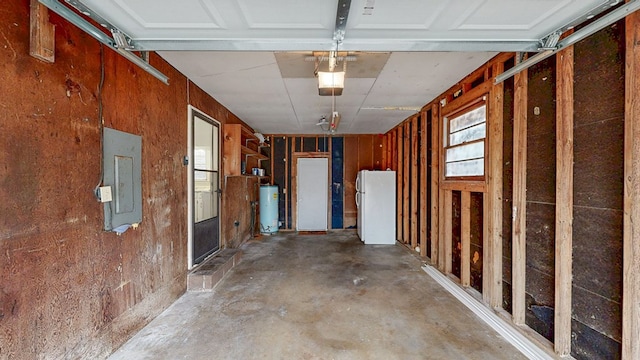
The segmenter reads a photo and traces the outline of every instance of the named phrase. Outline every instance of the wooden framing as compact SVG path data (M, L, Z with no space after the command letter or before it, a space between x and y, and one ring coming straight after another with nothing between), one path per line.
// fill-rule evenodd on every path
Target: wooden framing
M467 191L462 191L461 194L461 276L460 280L463 287L466 287L470 286L470 232L471 198L471 193Z
M415 250L418 245L418 212L419 208L418 199L419 192L418 173L419 164L420 160L418 150L419 141L417 141L418 137L420 121L420 116L414 116L411 122L411 156L410 189L410 237L411 249L415 251Z
M283 194L285 198L285 225L287 229L295 229L289 222L289 210L290 212L289 196L287 195L291 189L291 184L289 180L291 178L289 172L289 162L292 160L288 158L289 154L289 143L294 139L291 137L286 137L285 142L285 187L283 190Z
M431 225L431 264L438 267L439 254L440 224L440 178L439 167L440 159L439 150L440 146L439 113L439 103L434 103L431 107L432 129L431 178L431 207L430 211Z
M624 156L624 209L623 232L623 275L622 330L622 359L640 359L640 294L640 167L640 14L636 12L627 16L626 23L625 115Z
M557 158L556 179L556 219L555 276L554 345L556 353L561 356L568 356L571 352L571 324L572 302L572 232L573 210L573 120L574 108L573 103L574 49L571 45L557 54L557 74L556 95L557 99L556 124L556 154Z
M400 126L396 129L397 133L396 139L397 151L397 168L396 173L397 179L396 183L397 197L397 209L396 214L397 218L396 223L397 240L400 242L403 242L403 211L404 210L403 203L403 183L404 161L403 151L404 139L404 133L403 128L404 127Z
M417 216L419 216L419 234L420 256L427 257L427 223L428 219L427 196L428 187L427 178L427 171L429 171L427 164L427 143L428 145L427 138L428 134L427 127L427 118L428 112L423 110L421 114L419 123L421 136L420 151L419 157L420 161L419 171L421 175L419 187L419 210Z
M440 256L439 266L444 273L449 274L452 270L452 198L452 190L445 190L443 198L443 233Z
M406 244L410 243L411 239L410 228L410 221L411 217L410 208L410 168L412 159L410 158L411 152L410 122L406 121L403 126L404 132L403 159L404 157L403 165L403 220L402 242Z
M48 8L42 4L37 0L30 0L30 45L29 54L38 59L50 63L55 62L55 26L49 22L49 17Z
M526 310L525 296L526 272L526 193L527 149L527 107L528 71L524 70L514 76L514 117L513 140L513 189L512 218L512 308L513 322L517 325L524 325Z
M493 86L489 94L488 105L489 112L487 122L488 126L487 151L485 178L487 185L486 198L488 211L484 213L484 221L488 227L488 237L484 238L483 248L487 253L483 260L483 278L488 278L488 288L484 288L483 292L488 298L489 305L495 309L501 308L502 302L502 218L503 208L502 204L503 194L503 112L504 82ZM500 62L493 64L493 75L501 74L504 69L504 63Z
M397 137L397 133L396 131L392 131L390 132L391 138L391 144L390 142L391 150L391 157L390 155L391 164L389 165L392 170L397 171L398 171L398 154Z
M452 101L448 103L442 108L441 113L445 115L453 112L463 108L469 103L469 99L476 99L481 97L490 92L493 87L492 81L486 81L469 91L463 96L459 97Z
M291 196L292 228L294 231L297 227L297 160L300 158L326 158L330 160L330 152L325 152L321 153L317 152L292 152L291 165ZM330 211L331 205L330 200L331 192L332 191L328 191L328 208ZM328 172L328 176L331 177L331 170L329 167ZM330 213L327 214L328 218L330 219ZM330 178L328 180L329 185L331 183ZM330 222L327 223L330 225Z

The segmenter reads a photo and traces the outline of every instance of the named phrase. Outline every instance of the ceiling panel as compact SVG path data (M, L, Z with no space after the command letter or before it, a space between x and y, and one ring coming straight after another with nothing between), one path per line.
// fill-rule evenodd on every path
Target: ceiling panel
M265 133L319 133L321 129L315 125L322 116L329 118L334 107L343 117L337 133L384 133L487 61L499 51L537 51L541 40L552 32L621 2L617 0L386 0L352 0L343 40L339 45L333 37L338 0L315 1L311 0L135 0L80 0L83 4L131 37L134 48L141 50L158 50L162 57L248 124ZM328 61L314 62L313 53L337 49L348 53L347 72L343 94L335 98L319 96L314 71L327 69Z

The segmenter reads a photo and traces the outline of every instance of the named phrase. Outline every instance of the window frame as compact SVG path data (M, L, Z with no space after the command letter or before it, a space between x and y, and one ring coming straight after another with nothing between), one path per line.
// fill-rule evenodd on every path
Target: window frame
M471 188L481 190L485 188L486 184L487 155L488 151L489 125L490 110L486 93L481 96L469 101L458 107L443 113L440 119L440 140L441 180L445 188L456 189L460 189ZM484 149L483 162L483 175L457 176L446 176L447 156L447 150L461 146L462 144L466 145L479 142L483 142ZM448 145L450 137L449 126L450 121L479 108L485 106L485 134L483 138L450 146Z

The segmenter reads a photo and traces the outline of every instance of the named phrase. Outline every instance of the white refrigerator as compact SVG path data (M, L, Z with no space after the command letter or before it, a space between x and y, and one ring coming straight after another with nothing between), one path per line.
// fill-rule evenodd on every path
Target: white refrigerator
M356 180L357 229L359 238L366 244L396 244L396 175L395 171L375 171L363 170L358 172Z

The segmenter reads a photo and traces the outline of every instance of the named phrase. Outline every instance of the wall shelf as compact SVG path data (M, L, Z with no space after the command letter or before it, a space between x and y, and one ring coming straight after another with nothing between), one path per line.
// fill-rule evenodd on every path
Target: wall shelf
M241 124L225 124L223 128L223 169L225 175L243 175L256 176L250 174L252 168L259 168L270 169L269 162L270 145L262 144L249 128ZM270 179L270 173L260 179Z

